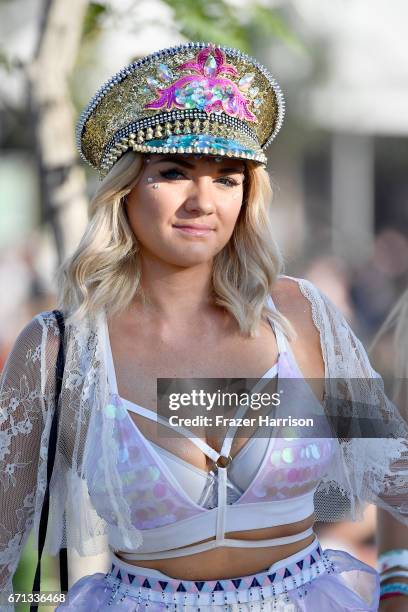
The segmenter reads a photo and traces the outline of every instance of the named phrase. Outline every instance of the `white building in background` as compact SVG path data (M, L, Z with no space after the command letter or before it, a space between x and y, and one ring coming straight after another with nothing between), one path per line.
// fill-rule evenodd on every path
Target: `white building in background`
M364 259L371 252L374 227L374 137L379 136L408 136L408 46L406 42L406 25L408 21L408 4L403 0L395 0L391 3L385 3L380 0L294 0L292 4L297 14L296 22L307 35L318 41L321 50L326 56L322 59L326 69L319 82L312 85L303 99L315 124L332 131L332 245L334 253L351 263Z

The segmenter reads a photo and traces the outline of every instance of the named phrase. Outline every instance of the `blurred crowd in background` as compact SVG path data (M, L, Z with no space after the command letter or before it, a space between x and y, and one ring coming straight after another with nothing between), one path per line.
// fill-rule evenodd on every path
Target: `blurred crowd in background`
M72 0L64 11L61 0L0 0L0 371L20 329L37 313L55 307L54 271L60 260L74 248L86 223L86 203L99 183L95 172L83 165L73 147L75 123L81 110L102 83L123 66L152 51L188 40L208 40L242 49L262 62L278 80L287 100L287 116L280 134L268 149L268 166L274 189L273 218L277 239L286 260L286 274L308 278L329 296L342 311L367 349L392 306L408 286L408 175L406 168L408 145L408 97L406 29L408 6L403 0L394 0L392 9L380 0L212 0L202 3L189 0L108 0L101 2ZM323 544L344 549L375 566L375 508L369 506L363 524L317 525ZM64 98L67 123L54 130L41 129L43 108L52 89ZM375 350L375 367L384 377L392 374L392 342L386 334ZM65 24L71 34L64 49L64 31L58 37L52 29ZM42 95L38 82L48 93Z

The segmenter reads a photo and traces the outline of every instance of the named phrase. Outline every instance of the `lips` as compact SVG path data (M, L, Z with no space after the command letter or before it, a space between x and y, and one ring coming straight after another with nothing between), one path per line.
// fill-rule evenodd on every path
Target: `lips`
M210 234L214 229L208 226L204 225L186 225L174 225L173 227L184 234L188 234L196 236L205 236Z
M199 225L175 224L174 227L181 228L200 230L212 230L213 228L209 226L205 225Z

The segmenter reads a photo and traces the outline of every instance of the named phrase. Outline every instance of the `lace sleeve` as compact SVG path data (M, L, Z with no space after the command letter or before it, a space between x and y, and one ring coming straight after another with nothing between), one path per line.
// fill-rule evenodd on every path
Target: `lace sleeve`
M316 520L329 521L341 519L362 519L366 503L373 503L387 511L403 524L408 525L408 426L396 407L385 394L382 379L372 367L364 348L342 315L326 296L307 280L292 279L298 282L300 291L310 302L313 320L320 334L321 349L325 365L326 394L333 396L333 388L339 401L340 409L357 424L352 435L346 438L338 438L338 452L330 470L319 486L316 496ZM372 437L362 433L362 409L370 414L369 425L373 432Z
M9 356L0 380L0 592L2 597L1 610L14 610L14 606L6 604L7 596L12 590L12 579L20 558L21 552L32 528L35 513L41 508L46 482L44 481L47 455L49 427L52 416L55 377L53 375L47 382L47 372L54 367L59 344L58 328L38 315L22 330L15 343Z

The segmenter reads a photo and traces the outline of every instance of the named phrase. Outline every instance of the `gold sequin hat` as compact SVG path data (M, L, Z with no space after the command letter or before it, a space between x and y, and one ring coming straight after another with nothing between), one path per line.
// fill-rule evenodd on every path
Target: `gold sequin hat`
M201 154L253 160L262 164L266 163L265 150L281 128L284 115L284 99L280 87L270 73L254 59L235 49L202 42L191 42L155 52L125 67L100 88L81 115L77 130L77 145L82 157L100 172L101 177L105 176L121 156L130 149L144 153Z

